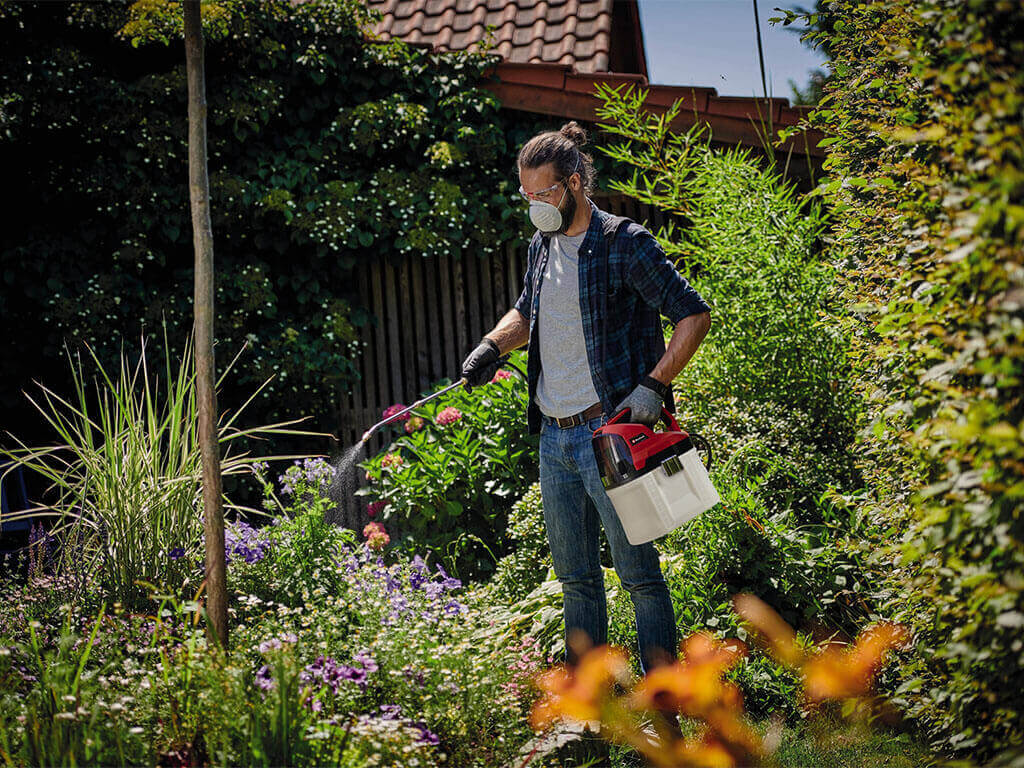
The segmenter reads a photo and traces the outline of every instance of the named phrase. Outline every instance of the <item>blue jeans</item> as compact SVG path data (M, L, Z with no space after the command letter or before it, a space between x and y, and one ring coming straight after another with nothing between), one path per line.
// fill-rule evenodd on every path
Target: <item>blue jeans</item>
M604 527L615 569L634 606L641 666L645 672L665 661L676 659L677 636L673 606L660 566L658 555L652 543L635 546L629 543L614 508L603 487L591 443L592 432L607 420L600 416L576 427L561 429L550 417L542 416L540 444L540 479L545 525L555 573L562 585L566 636L566 662L574 665L578 659L568 640L581 629L595 646L607 643L607 613L605 589L599 556L599 520Z

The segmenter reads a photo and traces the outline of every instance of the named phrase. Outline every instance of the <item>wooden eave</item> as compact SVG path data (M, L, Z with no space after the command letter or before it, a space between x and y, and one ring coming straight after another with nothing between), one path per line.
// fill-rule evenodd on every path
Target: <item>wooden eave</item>
M599 122L596 112L599 102L594 95L596 83L605 83L613 87L624 85L647 89L646 107L657 116L663 114L678 100L682 100L682 109L671 125L674 130L684 130L698 122L708 124L713 142L762 148L761 124L771 125L769 135L775 137L780 129L796 125L811 107L790 105L787 99L726 96L719 96L713 87L650 85L643 75L608 73L583 74L568 65L554 64L501 62L495 68L496 80L484 86L494 92L505 108L591 122ZM825 135L811 128L806 133L792 136L775 151L805 153L817 158L825 157L825 151L816 145Z

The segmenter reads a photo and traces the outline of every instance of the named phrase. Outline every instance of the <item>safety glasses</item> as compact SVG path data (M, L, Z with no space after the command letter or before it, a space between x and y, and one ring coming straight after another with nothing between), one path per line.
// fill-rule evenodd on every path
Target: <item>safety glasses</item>
M563 183L559 181L549 187L537 192L526 192L521 185L517 191L524 201L539 200L547 202L552 197L553 193Z

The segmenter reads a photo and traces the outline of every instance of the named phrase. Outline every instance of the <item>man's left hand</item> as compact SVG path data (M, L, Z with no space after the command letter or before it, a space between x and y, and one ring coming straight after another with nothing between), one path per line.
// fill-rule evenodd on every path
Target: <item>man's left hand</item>
M630 421L644 424L651 428L657 423L661 416L664 401L658 393L644 385L640 384L634 389L632 393L615 408L616 413L625 408L629 408L631 412Z

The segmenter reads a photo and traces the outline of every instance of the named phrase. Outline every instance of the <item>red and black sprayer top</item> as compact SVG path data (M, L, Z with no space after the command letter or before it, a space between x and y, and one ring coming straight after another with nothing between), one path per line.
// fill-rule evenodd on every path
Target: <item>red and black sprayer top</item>
M603 426L593 432L592 445L605 489L611 489L632 481L693 448L689 434L680 428L672 414L662 408L662 419L668 428L665 432L655 432L644 424L622 421L629 412L628 408L618 412Z

